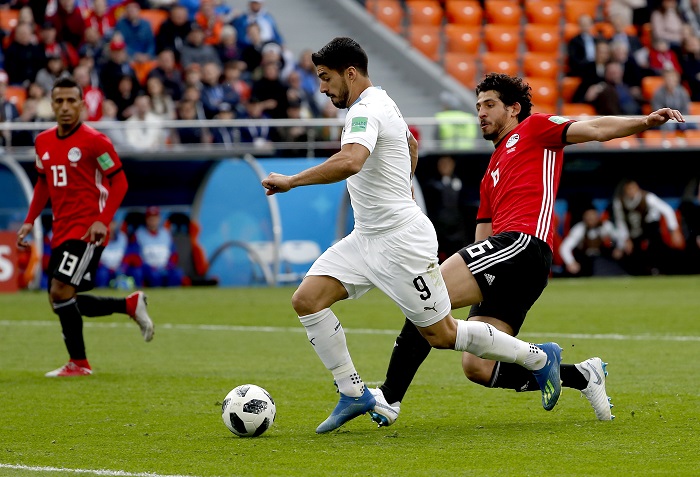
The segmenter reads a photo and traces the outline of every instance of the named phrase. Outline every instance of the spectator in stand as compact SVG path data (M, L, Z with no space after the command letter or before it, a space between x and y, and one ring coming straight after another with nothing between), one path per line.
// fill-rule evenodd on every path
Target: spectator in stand
M260 31L260 37L263 43L272 42L282 45L283 39L277 28L276 22L271 14L266 11L263 0L253 0L248 2L248 10L244 12L233 20L233 25L236 29L238 33L239 46L244 47L248 45L254 44L254 39L248 37L248 26L253 23L258 24Z
M92 83L90 71L87 66L77 66L74 70L73 74L74 78L83 91L83 99L85 106L85 110L87 115L86 120L89 121L99 121L102 116L102 108L104 99L104 95L101 89L97 85Z
M680 74L682 71L678 58L675 52L669 48L669 44L666 40L659 38L653 39L652 48L649 52L649 68L653 71L655 75L662 75L665 70L670 69L674 69Z
M592 205L583 212L582 220L573 226L560 245L559 251L565 265L566 271L569 276L583 277L594 276L611 276L624 274L624 270L618 265L617 261L623 254L622 244L619 242L614 225L609 220L603 220L600 213Z
M616 16L620 16L628 24L640 24L645 22L635 21L635 11L647 7L647 0L609 0L606 4L607 12L609 17Z
M198 63L192 63L185 68L184 75L184 84L185 88L194 87L201 92L202 86L202 74L201 65ZM197 99L201 101L201 93L199 98Z
M696 177L689 182L685 190L679 210L686 227L686 262L688 265L685 271L688 273L700 273L700 180Z
M33 33L38 38L41 30L41 26L36 21L32 11L31 7L27 6L23 6L20 10L18 15L17 24L26 24L30 25ZM8 42L12 40L14 32L10 32L9 38Z
M594 63L596 59L596 39L593 34L593 21L590 16L584 14L579 17L578 24L581 33L571 38L567 46L567 60L569 69L568 76L583 77Z
M672 255L669 249L663 241L660 229L660 220L663 215L670 234L671 245L675 248L682 249L684 240L674 209L653 193L641 189L637 182L633 180L623 180L619 186L613 201L613 215L619 239L622 244L624 255L621 263L628 273L635 275L643 275L664 273L674 268L674 263L668 258Z
M241 141L247 143L252 143L256 148L262 152L272 153L274 150L274 141L279 140L279 135L276 129L264 124L260 125L241 127ZM269 115L265 113L274 107L275 101L270 99L262 101L253 96L246 106L246 117L241 119L269 119Z
M226 148L230 148L232 145L240 142L240 132L238 128L227 126L218 126L210 128L213 144L223 144ZM214 117L214 119L221 120L230 120L235 119L235 112L229 103L223 102L219 106L219 111Z
M153 76L148 78L146 84L146 92L151 99L152 113L157 116L162 120L171 120L176 118L175 108L175 104L171 96L165 91L163 83L158 76Z
M204 32L198 24L193 23L189 34L186 41L181 50L180 63L183 68L187 68L191 64L196 63L201 65L210 62L220 63L219 57L217 51L210 45L204 45Z
M286 118L288 103L287 91L288 87L282 82L279 76L279 65L275 62L269 62L262 65L262 77L253 83L252 96L263 102L272 99L271 106L273 101L275 105L265 109L264 112L271 118L275 119Z
M268 42L263 47L261 51L262 58L260 63L263 65L274 62L278 65L279 73L279 79L284 82L286 81L288 76L295 67L295 63L293 55L290 57L280 45L272 42ZM258 79L257 75L254 79Z
M177 255L171 233L161 223L161 216L158 207L151 206L146 209L146 226L138 229L135 234L136 240L143 263L143 269L144 284L151 287L174 286L181 286L184 273L177 266Z
M6 98L6 93L8 82L8 74L4 71L0 70L0 122L10 122L14 121L19 117L19 113L14 103L13 103ZM0 132L0 146L11 146L11 131L5 130Z
M125 130L121 128L101 128L100 130L109 137L112 142L117 149L128 147L128 145L125 134ZM102 105L102 116L100 120L102 122L117 122L119 121L117 117L118 109L113 100L105 99Z
M215 5L213 0L202 0L200 4L200 8L195 17L195 21L202 29L205 33L205 44L212 45L217 45L220 41L221 34L224 23L221 18L217 14L215 10Z
M141 17L141 8L138 2L134 0L129 0L126 5L125 14L116 22L115 30L121 33L126 44L127 55L134 61L139 62L147 62L154 58L156 53L155 44L155 38L149 22Z
M203 127L190 126L185 127L179 127L174 130L171 136L173 143L182 144L199 144L207 142L207 134ZM177 110L177 117L181 120L198 120L197 104L196 101L184 98L178 103Z
M85 27L85 23L83 13L80 8L76 3L76 0L58 0L56 12L54 15L48 18L55 25L57 32L57 38L59 42L64 41L72 45L73 48L77 50L83 40Z
M44 49L44 53L47 58L51 56L58 55L63 56L64 64L70 69L74 68L79 63L79 56L76 48L71 44L57 38L57 31L53 22L51 21L46 21L40 34L41 42Z
M686 25L679 11L677 1L675 0L662 0L660 4L651 14L651 33L653 38L664 40L673 51L680 53L680 50Z
M299 114L301 118L310 118L319 116L319 112L317 108L313 97L309 97L306 91L302 88L301 81L301 76L297 70L293 70L287 78L287 84L288 86L287 95L289 103L298 103L300 109Z
M120 79L118 85L118 94L113 100L117 106L118 110L117 116L119 120L124 120L130 117L133 113L133 104L140 91L139 85L132 75L123 75Z
M679 110L684 115L689 115L690 99L688 92L680 83L680 76L676 70L672 69L668 69L663 72L663 86L658 89L654 94L651 100L652 111L660 108L658 107L668 107ZM680 123L669 125L668 123L660 126L660 129L670 131L689 129L690 124Z
M295 70L300 74L301 87L305 92L311 103L311 108L315 117L321 117L323 106L328 103L328 98L320 92L319 86L320 82L317 76L316 68L312 61L312 50L306 49L301 52Z
M130 124L125 133L127 142L132 149L139 151L156 151L163 147L165 143L166 132L161 124L163 119L153 113L151 109L151 102L150 97L144 94L139 94L135 99L133 105L133 114L125 121Z
M594 106L598 115L634 115L641 114L641 105L635 98L634 94L629 86L623 82L623 68L621 64L613 61L606 65L605 74L605 81L590 86L584 98L586 102Z
M684 44L683 53L680 59L683 73L681 78L688 84L691 94L691 101L700 101L700 38L690 35L685 38Z
M37 107L37 121L43 122L48 121L53 121L55 118L51 105L51 100L44 89L36 83L31 83L27 89L27 98L36 100Z
M85 31L83 43L78 50L78 54L81 59L88 57L93 59L93 66L99 66L94 64L94 59L97 58L100 62L104 62L103 54L105 49L107 38L102 36L96 28L92 27L87 27Z
M308 153L306 144L309 138L309 128L300 124L294 126L279 128L279 140L288 143L298 143L299 145L292 144L292 146L281 151L281 157L305 157ZM296 100L288 101L288 106L286 116L291 119L302 119L302 106L300 101ZM302 143L303 147L299 147Z
M114 36L110 42L109 47L109 59L102 67L100 71L100 83L106 98L116 101L120 95L119 88L119 83L123 76L131 76L135 83L136 81L135 73L128 61L128 56L126 52L126 45L120 32L115 32Z
M221 67L216 63L210 62L204 64L202 70L202 80L201 99L205 114L207 119L212 119L220 110L219 106L223 103L228 103L234 110L239 103L240 99L236 92L227 84L221 84Z
M165 49L158 54L156 67L149 73L149 77L156 77L160 79L163 84L166 93L173 98L174 101L179 101L182 96L183 86L184 84L182 75L176 64L175 55L173 50Z
M260 29L257 23L252 23L247 26L247 33L246 35L248 39L245 45L241 47L241 59L246 65L246 70L248 77L252 76L254 71L257 70L261 63L262 59L262 50L264 43L260 35ZM240 32L239 34L239 41L240 39Z
M203 120L206 119L201 99L201 84L199 85L190 85L186 86L183 95L183 100L191 101L194 102L195 110L195 119Z
M191 30L191 25L186 8L180 4L172 7L169 14L169 18L163 22L156 36L156 51L159 53L165 50L170 50L174 52L177 60L179 61L180 52Z
M578 103L586 102L584 97L591 86L601 83L605 80L605 70L606 64L611 60L611 52L610 45L605 41L601 41L596 42L595 60L591 63L581 64L581 68L580 72L582 80L573 97L573 102Z
M223 82L231 87L239 96L241 103L246 103L250 100L252 88L250 84L241 78L243 67L240 62L231 62L224 65L224 77Z
M85 19L85 25L86 29L91 28L97 31L100 37L108 40L111 36L114 30L116 23L114 16L109 12L106 0L93 0L92 8L89 10Z
M59 78L65 75L69 75L62 57L59 52L53 52L47 55L47 60L46 67L39 70L35 79L35 82L39 84L45 90L51 90L55 81Z
M143 282L141 267L141 261L137 254L129 252L129 240L126 233L122 230L117 221L113 220L110 224L110 241L103 251L97 269L95 280L95 287L103 287L114 286L118 277L126 276L131 277L138 286L142 286Z
M685 36L686 39L689 36L700 37L700 0L681 0L680 5L680 9L683 16L688 25L689 31Z
M628 34L626 30L630 27L631 22L626 20L625 16L620 14L609 15L610 22L615 30L610 40L611 44L620 43L624 44L626 47L629 55L633 55L637 51L643 47L638 36Z
M644 102L641 86L641 81L644 74L642 70L635 60L634 56L630 55L627 44L616 40L610 43L611 55L611 60L620 64L623 70L623 83L629 86L632 94L638 102Z
M33 34L31 25L26 24L18 24L15 28L13 41L9 45L5 51L5 70L9 79L9 83L15 85L21 85L25 86L34 81L37 73L45 65L45 54L43 48L37 44L36 39Z
M231 25L226 25L221 29L220 41L215 47L222 65L225 65L232 62L239 62L241 58L240 50L238 49L236 31Z
M37 135L41 131L23 130L18 130L11 133L11 142L13 147L30 147L34 146L34 141ZM27 98L23 105L22 111L16 121L21 122L38 122L37 111L37 101L32 98Z

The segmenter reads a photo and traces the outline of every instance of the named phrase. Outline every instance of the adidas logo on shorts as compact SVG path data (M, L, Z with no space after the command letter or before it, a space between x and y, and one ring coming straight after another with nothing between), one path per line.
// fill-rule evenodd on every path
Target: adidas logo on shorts
M490 274L484 274L485 279L486 278L488 285L492 285L493 282L495 278L496 277Z

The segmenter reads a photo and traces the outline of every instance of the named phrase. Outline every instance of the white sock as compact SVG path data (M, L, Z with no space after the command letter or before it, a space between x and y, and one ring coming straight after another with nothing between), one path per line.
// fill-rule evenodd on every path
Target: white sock
M349 353L343 328L331 309L327 308L316 313L300 317L298 318L306 330L308 338L322 362L332 373L340 392L348 396L357 397L363 394L364 384L356 370Z
M456 338L455 349L459 351L465 351L482 358L518 364L529 370L537 370L542 368L546 363L547 358L546 353L536 346L518 339L505 333L486 323L477 321L456 320L458 325Z

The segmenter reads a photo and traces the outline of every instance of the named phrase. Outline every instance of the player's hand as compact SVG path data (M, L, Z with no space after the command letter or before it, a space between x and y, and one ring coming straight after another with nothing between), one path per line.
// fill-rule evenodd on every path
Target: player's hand
M633 251L634 249L634 245L631 239L627 239L624 244L623 249L626 255L630 255Z
M262 181L262 186L266 188L266 195L270 196L276 193L285 192L289 191L291 188L291 177L285 175L274 173L270 173L267 178Z
M679 229L677 229L672 232L670 237L673 248L681 250L684 248L685 242L683 235Z
M624 255L624 250L620 248L616 248L612 251L612 255L613 259L618 260L622 259L622 258Z
M568 264L566 264L566 268L569 273L573 275L575 275L579 273L581 269L581 267L579 263L575 261Z
M101 245L107 235L108 230L106 225L99 221L96 221L90 226L85 234L81 239L97 245Z
M644 122L650 127L660 126L670 120L676 120L676 121L684 124L685 120L680 112L680 111L669 108L663 108L649 114Z
M17 246L23 248L29 247L31 245L25 239L33 228L33 224L29 223L24 223L20 228L17 234Z

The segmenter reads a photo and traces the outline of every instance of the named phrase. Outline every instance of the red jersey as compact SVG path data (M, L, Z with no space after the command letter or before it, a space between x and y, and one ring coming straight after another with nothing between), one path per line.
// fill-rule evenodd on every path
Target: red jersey
M70 239L80 240L104 209L110 190L109 178L122 169L122 164L110 140L102 133L82 123L72 134L62 138L58 137L57 127L53 127L39 134L35 141L36 158L35 166L39 174L46 178L53 215L53 236L51 244L53 248Z
M553 248L553 213L555 200L561 175L566 132L572 121L558 116L535 113L521 122L497 144L480 186L480 205L477 217L478 222L492 222L493 234L504 232L521 232L537 237Z

